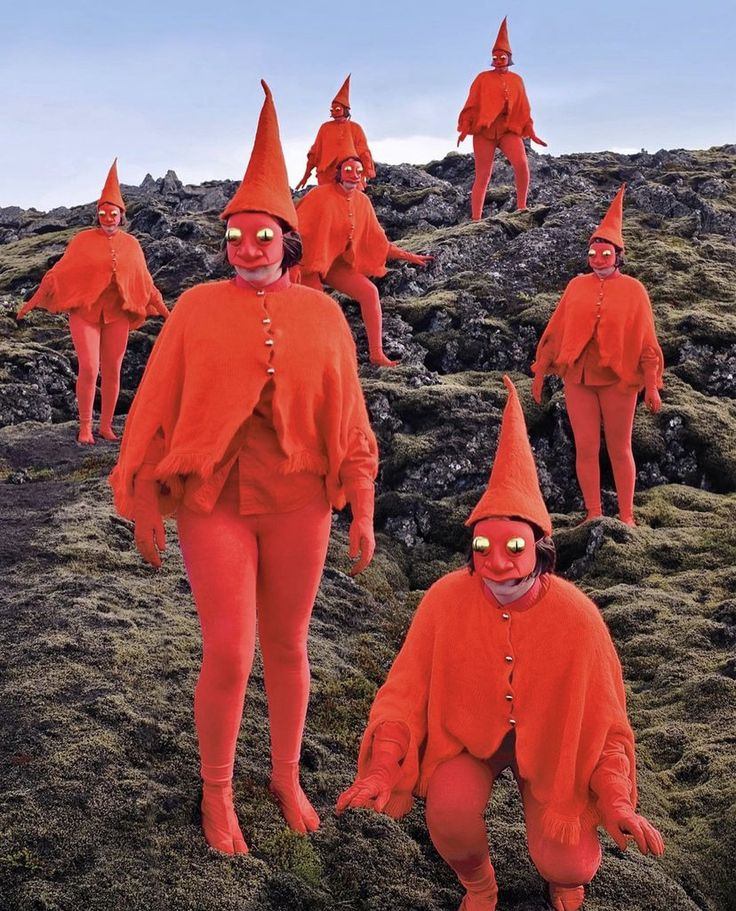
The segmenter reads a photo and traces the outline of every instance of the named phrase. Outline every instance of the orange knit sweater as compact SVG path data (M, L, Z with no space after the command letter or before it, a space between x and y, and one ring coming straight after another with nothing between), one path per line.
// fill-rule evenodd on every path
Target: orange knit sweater
M299 228L303 243L303 252L301 267L303 272L315 272L324 276L338 257L342 256L356 271L368 276L383 276L386 271L386 262L391 246L376 216L370 200L364 193L357 191L348 194L336 183L315 187L297 205Z
M600 354L600 366L611 368L622 385L642 389L645 384L644 370L649 364L654 371L658 388L662 387L664 360L657 338L650 301L644 286L634 278L621 274L602 280L592 272L575 277L570 281L540 340L532 370L536 373L565 375L579 358L595 334Z
M522 78L512 72L500 73L494 70L480 72L471 85L468 97L460 114L457 128L459 132L471 135L481 133L492 126L500 116L504 113L506 130L524 137L532 136L533 124L529 103Z
M628 761L631 805L636 805L634 739L627 717L621 669L610 635L595 605L573 585L554 575L532 608L519 612L494 610L483 595L483 581L465 568L444 576L428 590L412 621L407 637L372 707L359 758L359 776L366 774L370 763L374 730L385 722L404 722L410 731L410 744L386 812L398 817L412 808L412 792L423 797L436 766L464 751L483 760L493 755L512 728L517 732L515 753L521 776L528 783L536 800L544 805L543 826L548 837L576 844L582 823L599 819L590 781L604 753L623 750Z
M340 307L324 293L294 284L273 292L239 288L232 280L201 284L182 294L157 340L127 420L119 460L110 478L118 511L129 518L133 516L133 480L159 446L154 476L166 486L159 503L163 514L173 513L187 489L199 488L200 509L212 508L237 453L232 444L239 430L256 409L266 383L273 381L272 418L284 460L277 466L280 473L307 471L324 476L329 500L338 509L346 504L346 489L373 483L377 470L377 446L369 421L357 372L356 347Z
M366 136L360 125L351 120L340 122L331 120L321 124L314 142L307 155L308 165L315 168L319 174L334 178L337 164L349 157L358 155L364 167L366 176L375 177L375 168L372 156L368 147Z
M147 267L143 252L136 238L120 230L109 237L97 227L81 231L71 239L63 256L44 276L35 294L23 309L43 308L51 312L76 311L88 319L102 295L114 281L120 299L119 309L128 319L133 329L139 327L148 316L168 316L168 311Z

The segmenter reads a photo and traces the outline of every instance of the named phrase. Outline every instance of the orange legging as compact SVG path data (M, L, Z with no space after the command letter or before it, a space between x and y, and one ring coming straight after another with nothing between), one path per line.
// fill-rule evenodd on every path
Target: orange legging
M496 147L500 148L512 166L515 176L517 208L522 209L526 207L529 184L529 170L525 146L521 136L507 131L497 140L491 140L479 135L473 135L473 143L475 163L475 179L471 193L471 214L473 220L481 220L486 191L492 174Z
M237 737L242 717L245 694L254 656L257 617L271 732L271 751L274 762L295 763L299 758L308 700L310 677L307 649L308 626L326 556L332 513L325 497L319 497L306 506L288 513L241 516L238 511L237 488L228 484L211 514L199 514L181 506L177 513L180 546L200 620L203 639L203 662L195 693L195 718L200 750L202 777L207 783L224 784L232 778Z
M576 453L576 471L588 516L601 515L600 466L599 458L602 420L608 454L612 467L619 505L619 513L622 520L633 520L633 501L636 471L631 445L634 416L637 402L637 391L621 391L617 385L594 386L565 382L565 400L574 437Z
M338 258L324 277L324 284L354 300L359 304L367 335L370 359L374 360L383 354L382 335L382 313L379 294L376 285L367 277L350 266L342 258ZM302 274L301 282L322 291L322 280L318 274L306 272Z
M76 391L80 422L91 423L97 378L101 372L101 404L100 427L110 428L119 394L121 366L127 346L130 324L125 318L106 323L102 320L98 323L91 323L73 311L69 315L69 327L78 361L78 371Z
M491 906L497 894L495 876L489 853L484 813L491 796L493 783L503 769L510 767L517 781L523 800L529 855L545 881L567 886L584 885L592 879L600 865L601 851L595 826L584 827L577 845L566 845L548 838L542 833L542 808L532 796L526 782L520 778L512 750L502 744L501 749L487 761L480 760L465 752L441 764L431 777L426 798L426 819L431 839L438 852L451 867L470 895L482 906Z

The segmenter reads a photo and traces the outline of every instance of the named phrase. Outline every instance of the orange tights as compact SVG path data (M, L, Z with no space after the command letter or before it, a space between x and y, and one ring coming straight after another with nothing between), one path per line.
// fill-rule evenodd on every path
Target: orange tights
M91 323L72 311L69 316L69 326L78 361L78 373L76 389L80 423L91 423L97 378L101 372L101 404L100 427L110 430L120 390L120 372L128 341L129 323L125 318L109 322Z
M223 785L232 779L236 744L255 647L256 618L263 662L271 735L271 751L274 764L280 762L294 765L298 762L309 693L310 675L307 651L308 626L325 559L332 515L326 499L318 498L303 508L288 513L240 516L236 496L225 491L210 514L200 514L180 506L177 517L180 545L201 625L203 640L203 662L195 693L195 720L199 742L203 781Z
M502 745L501 749L487 761L480 760L465 752L441 764L431 777L426 798L426 819L431 839L438 852L452 868L467 892L464 908L470 911L494 908L497 892L494 870L490 860L484 814L490 798L494 781L505 767L511 767L522 795L530 856L545 881L560 885L575 886L589 883L600 865L601 851L595 827L584 828L578 844L573 846L553 841L543 834L541 825L542 809L532 796L524 780L519 777L513 753Z
M565 399L574 437L576 453L576 471L588 517L601 516L600 465L599 458L602 422L618 498L620 519L626 522L633 522L633 501L636 471L631 445L633 423L637 400L637 391L621 391L616 385L594 386L565 382Z
M473 143L475 162L475 179L471 193L471 216L473 220L481 220L486 191L491 178L496 148L498 147L509 161L514 171L516 188L517 208L522 209L526 207L529 184L529 170L526 152L522 138L517 134L506 132L497 140L491 140L479 135L473 135Z
M342 258L338 258L324 277L324 283L339 292L356 301L359 305L368 340L369 357L372 362L377 362L383 357L382 334L382 311L377 287L369 278L353 269ZM320 274L307 272L302 274L302 283L322 291L322 280Z

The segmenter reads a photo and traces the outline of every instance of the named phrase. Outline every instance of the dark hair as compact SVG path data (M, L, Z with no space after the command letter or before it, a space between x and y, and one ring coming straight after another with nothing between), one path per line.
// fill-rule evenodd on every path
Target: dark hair
M293 229L282 219L276 216L271 216L278 222L283 232L283 243L284 253L282 261L282 267L284 271L299 263L302 257L303 247L301 236L298 231ZM218 250L217 263L224 264L227 260L227 242L224 233Z
M554 571L556 564L556 548L552 537L544 534L543 530L534 523L522 517L510 515L509 519L525 522L532 527L535 539L536 561L533 575L538 576ZM475 524L471 530L471 541L468 546L467 557L467 566L471 575L474 571L472 541L474 534Z
M365 166L360 157L356 154L357 155L350 155L346 157L337 163L336 168L335 181L340 183L341 169L344 164L348 161L358 161L364 169Z
M611 243L616 252L615 263L615 267L620 269L624 264L625 262L623 249L606 238L595 236L591 238L590 243L598 242L603 243Z

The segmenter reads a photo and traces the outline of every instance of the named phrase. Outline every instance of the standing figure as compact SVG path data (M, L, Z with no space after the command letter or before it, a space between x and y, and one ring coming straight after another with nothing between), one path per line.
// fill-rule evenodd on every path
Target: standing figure
M410 811L414 794L426 799L426 821L433 844L466 889L460 911L494 911L498 890L489 854L484 815L496 777L509 767L521 791L530 857L546 882L549 902L556 911L574 911L582 906L585 886L597 872L602 854L595 827L602 824L623 851L631 837L643 854L660 855L665 848L660 834L637 811L634 739L627 717L623 682L618 656L597 607L574 585L553 574L555 555L550 519L541 494L521 406L509 378L503 378L510 391L488 488L467 521L474 536L467 566L441 578L428 590L414 617L404 643L374 701L360 750L357 779L338 799L338 813L349 807L371 808L398 817Z
M471 193L471 218L476 221L481 219L486 191L491 178L496 148L500 149L509 161L514 171L518 209L526 209L529 184L529 169L523 139L528 138L542 146L548 145L536 135L522 77L509 72L509 68L513 63L505 17L492 50L493 69L481 72L472 83L467 99L458 121L458 147L468 135L472 135L475 160L475 178Z
M657 339L650 301L646 289L639 281L620 272L624 250L622 231L624 185L622 185L589 243L588 259L592 272L574 277L569 283L540 340L532 368L534 375L532 390L535 400L541 404L545 374L556 374L564 378L565 400L575 442L577 476L586 508L585 521L602 516L599 457L602 422L618 498L620 520L634 527L633 502L636 472L631 444L633 423L638 393L644 388L646 406L653 414L660 411L664 358Z
M432 260L431 256L413 254L390 243L378 221L370 199L361 191L364 168L360 159L352 157L340 162L335 181L315 188L298 202L299 225L303 243L301 282L320 291L324 283L358 302L367 334L370 364L392 368L398 363L385 355L382 342L382 312L378 290L368 277L385 275L387 259L401 259L417 265L426 265Z
M203 777L202 826L209 846L230 854L248 852L234 809L232 783L236 746L258 629L270 723L272 770L270 787L290 828L299 833L317 830L320 819L299 784L299 760L310 686L307 640L308 626L326 556L332 508L351 503L350 550L356 574L366 568L374 552L373 509L377 451L357 373L356 353L350 329L338 305L328 295L291 283L288 268L298 262L301 248L271 92L262 82L265 94L252 154L242 183L223 213L228 261L236 271L233 279L200 284L186 291L179 299L154 348L128 418L119 461L110 478L118 511L135 522L135 543L144 559L158 568L165 541L162 516L175 513L181 549L203 633L203 662L195 693L194 712Z
M318 186L335 181L336 169L340 163L349 157L358 157L363 164L364 170L361 190L369 178L375 177L375 167L365 134L361 126L351 119L349 94L350 84L349 74L338 93L332 101L330 112L331 119L320 126L315 140L307 155L307 165L304 175L296 188L298 190L305 186L312 172L316 168Z
M107 440L117 440L112 424L120 389L120 373L130 330L138 328L148 316L168 317L168 311L147 267L142 249L136 238L120 230L126 212L118 181L116 159L111 166L97 206L97 227L84 230L73 237L61 259L45 274L35 294L17 312L17 319L22 319L35 307L56 313L68 311L69 327L78 360L76 390L79 418L78 443L93 444L92 417L97 378L101 372L101 407L99 435Z

